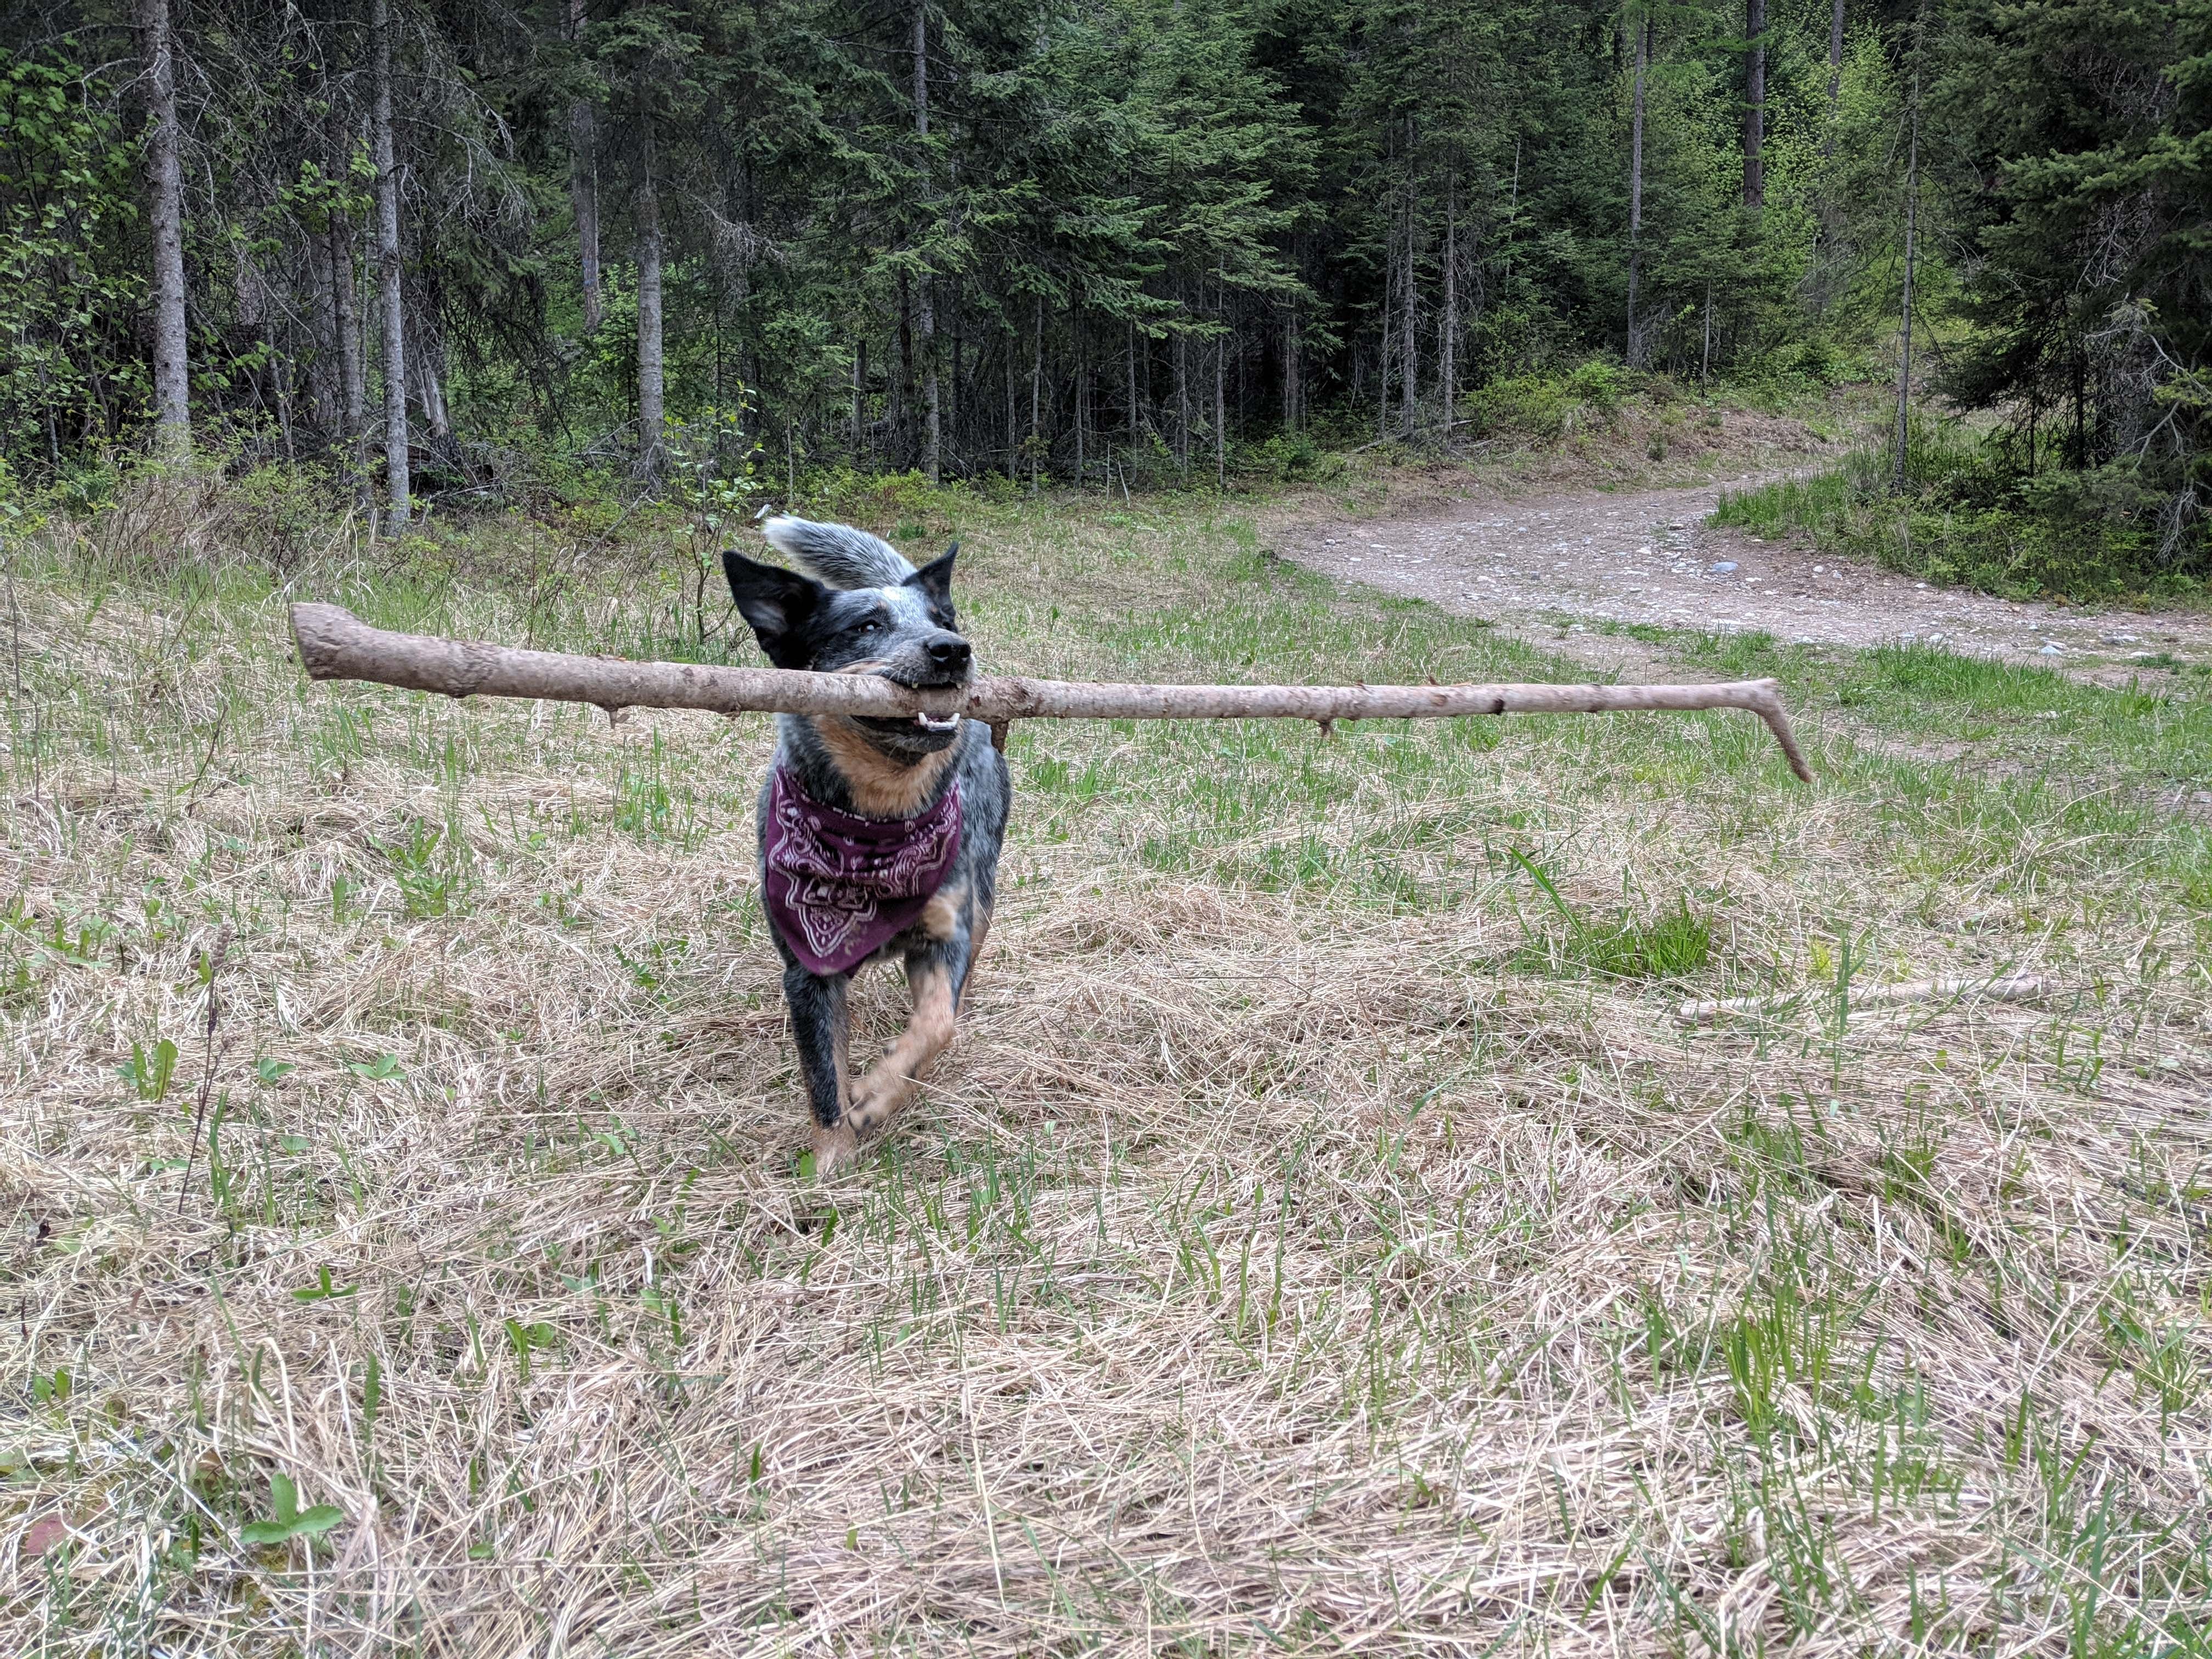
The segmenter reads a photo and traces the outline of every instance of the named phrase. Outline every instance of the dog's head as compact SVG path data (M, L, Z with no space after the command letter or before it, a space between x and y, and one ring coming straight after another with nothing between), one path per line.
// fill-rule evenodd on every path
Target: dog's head
M971 647L957 631L950 586L958 545L920 570L878 538L847 526L779 518L763 526L771 543L806 566L810 574L757 562L727 550L723 561L737 606L772 663L781 668L879 676L913 690L965 686L974 672ZM853 718L853 722L877 748L897 760L918 760L957 741L962 726L958 715Z

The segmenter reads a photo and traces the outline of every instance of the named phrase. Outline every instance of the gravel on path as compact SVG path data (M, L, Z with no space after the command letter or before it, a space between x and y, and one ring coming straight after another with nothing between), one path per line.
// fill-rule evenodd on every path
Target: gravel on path
M1637 623L1700 631L1763 630L1784 643L1863 647L1915 641L1961 653L2032 662L2110 680L2162 653L2179 660L2212 660L2212 621L2193 613L2153 613L2013 602L1964 589L1947 588L1736 530L1705 526L1724 489L1743 489L1767 481L1754 475L1689 489L1468 499L1446 516L1304 526L1279 538L1279 552L1312 568L1486 618L1520 633L1543 624Z

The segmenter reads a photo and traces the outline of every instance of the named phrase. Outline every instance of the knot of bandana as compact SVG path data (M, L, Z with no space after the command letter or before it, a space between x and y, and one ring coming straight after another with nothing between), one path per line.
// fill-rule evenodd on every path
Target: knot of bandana
M781 766L772 778L763 841L765 906L778 933L808 971L824 975L848 972L915 922L951 867L960 844L962 800L957 780L931 808L913 818L884 820L862 817L824 805L805 794Z

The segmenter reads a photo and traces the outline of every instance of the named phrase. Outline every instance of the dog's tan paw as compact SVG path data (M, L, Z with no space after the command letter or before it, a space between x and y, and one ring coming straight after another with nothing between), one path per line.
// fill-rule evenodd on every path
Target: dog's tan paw
M855 1086L852 1104L847 1109L847 1122L857 1131L872 1131L881 1127L902 1107L906 1091L903 1079L883 1077L872 1073Z
M811 1148L813 1157L815 1178L821 1179L842 1168L849 1166L857 1160L858 1148L855 1131L848 1121L827 1129L817 1124L811 1130Z

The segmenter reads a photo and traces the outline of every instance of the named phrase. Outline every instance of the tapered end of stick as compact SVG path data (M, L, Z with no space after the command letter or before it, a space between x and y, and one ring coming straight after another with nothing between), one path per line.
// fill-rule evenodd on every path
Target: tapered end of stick
M1810 784L1814 775L1799 746L1781 699L1779 683L1771 679L1759 683L1753 707L1778 741L1794 775L1801 781Z

